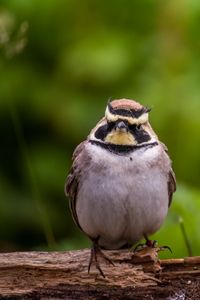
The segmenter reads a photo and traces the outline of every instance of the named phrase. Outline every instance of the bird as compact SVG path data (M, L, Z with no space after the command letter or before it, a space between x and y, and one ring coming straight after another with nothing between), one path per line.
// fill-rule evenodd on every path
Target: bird
M160 140L152 128L149 121L149 113L151 109L134 100L122 98L109 101L106 106L105 115L91 131L86 139L77 146L72 157L73 162L65 184L65 192L69 199L72 216L76 224L80 229L92 242L91 253L88 268L88 273L93 262L101 275L106 277L98 261L99 255L112 264L112 262L103 250L111 250L120 249L132 246L142 239L146 240L145 246L153 246L155 242L150 240L149 236L157 232L166 218L172 199L173 194L176 190L176 180L167 148Z

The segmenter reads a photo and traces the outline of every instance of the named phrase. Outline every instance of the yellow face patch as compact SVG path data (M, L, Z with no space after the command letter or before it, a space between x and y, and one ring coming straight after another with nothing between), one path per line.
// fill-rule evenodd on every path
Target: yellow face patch
M106 142L119 145L136 145L137 143L132 134L128 132L123 132L115 130L113 130L106 136L105 140Z

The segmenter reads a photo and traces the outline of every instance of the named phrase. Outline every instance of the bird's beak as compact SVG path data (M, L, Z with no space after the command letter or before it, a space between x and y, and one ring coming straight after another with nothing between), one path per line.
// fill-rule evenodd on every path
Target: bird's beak
M127 125L124 121L121 121L117 122L116 126L116 130L122 132L127 132L128 130L128 126Z

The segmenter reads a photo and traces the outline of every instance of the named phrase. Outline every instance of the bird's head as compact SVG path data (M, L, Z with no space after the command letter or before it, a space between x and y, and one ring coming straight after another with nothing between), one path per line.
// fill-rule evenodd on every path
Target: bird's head
M91 134L95 140L99 140L105 143L116 145L125 145L134 146L152 142L156 137L148 121L148 115L150 110L144 106L133 100L125 99L119 99L108 103L106 109L105 113L105 117L99 122Z

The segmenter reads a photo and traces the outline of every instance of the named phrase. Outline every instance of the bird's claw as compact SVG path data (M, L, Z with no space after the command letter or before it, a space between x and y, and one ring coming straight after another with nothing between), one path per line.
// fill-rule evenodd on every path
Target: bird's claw
M155 248L158 252L161 251L166 250L166 249L170 251L172 254L172 251L170 247L165 245L163 246L158 246L158 244L156 240L152 240L146 239L146 242L143 244L141 243L137 245L136 246L133 250L134 253L138 252L146 248Z
M90 269L93 262L94 261L96 269L98 270L102 277L106 277L101 268L98 260L98 256L101 256L105 261L114 266L114 264L111 260L111 259L106 256L102 251L97 242L94 241L92 246L91 249L91 253L88 268L88 274L90 273Z

